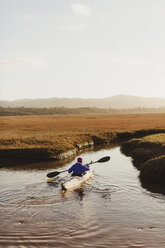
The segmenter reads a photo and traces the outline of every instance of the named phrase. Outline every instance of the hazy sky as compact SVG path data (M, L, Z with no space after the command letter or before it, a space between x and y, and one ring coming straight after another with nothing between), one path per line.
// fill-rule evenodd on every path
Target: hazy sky
M0 0L0 100L11 100L23 98L75 97L92 98L100 98L107 97L119 94L125 94L150 97L152 96L165 98L165 0Z

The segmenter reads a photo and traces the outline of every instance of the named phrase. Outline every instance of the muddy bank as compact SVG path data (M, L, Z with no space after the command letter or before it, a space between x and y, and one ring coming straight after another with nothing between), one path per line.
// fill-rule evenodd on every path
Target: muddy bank
M153 135L144 136L146 137L131 140L121 145L121 151L126 155L132 157L133 161L133 164L139 169L140 173L139 172L139 177L143 185L152 184L165 185L165 134L151 134Z
M84 148L89 148L92 146L94 146L94 143L90 141L89 143L88 141L80 144L81 143L74 145L76 146L67 150L65 149L58 149L60 150L55 149L52 147L43 147L37 148L39 147L27 148L22 148L0 149L0 158L3 159L12 159L19 160L38 161L58 160L61 160L74 156L82 150L86 149Z
M141 181L145 181L147 183L153 183L164 184L165 186L165 155L162 155L162 156L154 158L144 163L142 167L141 172L139 178L140 176Z

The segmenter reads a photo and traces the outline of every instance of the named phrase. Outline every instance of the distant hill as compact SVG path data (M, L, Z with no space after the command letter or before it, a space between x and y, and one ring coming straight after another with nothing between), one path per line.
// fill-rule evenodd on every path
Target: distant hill
M110 97L106 98L98 99L91 98L87 99L79 98L59 98L37 99L23 99L12 101L0 101L0 106L3 107L17 107L36 108L45 108L56 107L77 108L94 108L92 107L101 108L126 109L137 108L156 108L165 107L165 98L156 98L142 97L126 95L119 95Z

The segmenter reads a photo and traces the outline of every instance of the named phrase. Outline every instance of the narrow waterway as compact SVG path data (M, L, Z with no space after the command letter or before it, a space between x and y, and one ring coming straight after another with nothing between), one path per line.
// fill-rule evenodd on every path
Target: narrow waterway
M52 169L43 169L48 165L39 164L42 169L27 169L23 166L18 169L0 169L0 247L24 248L25 247L30 248L37 247L42 248L46 247L67 248L95 247L136 248L160 248L165 247L165 195L156 193L152 193L142 188L138 178L139 173L131 163L131 159L121 154L119 146L110 150L106 149L95 152L89 152L82 154L85 163L92 161L96 161L102 157L107 156L111 156L111 160L105 163L93 165L95 173L93 178L78 189L65 193L61 191L60 184L66 178L67 173L60 174L52 183L48 184L44 181L45 176L48 172L57 170L57 163L51 162ZM69 167L77 160L75 159L68 163L64 164L62 168L58 168L59 171Z

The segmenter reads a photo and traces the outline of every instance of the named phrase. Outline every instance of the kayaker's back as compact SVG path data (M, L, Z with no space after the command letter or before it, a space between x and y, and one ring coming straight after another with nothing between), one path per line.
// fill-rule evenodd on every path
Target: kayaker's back
M78 162L76 163L70 168L68 170L69 173L73 172L73 174L78 175L83 175L86 170L87 172L90 168L89 165L82 165L82 164Z

